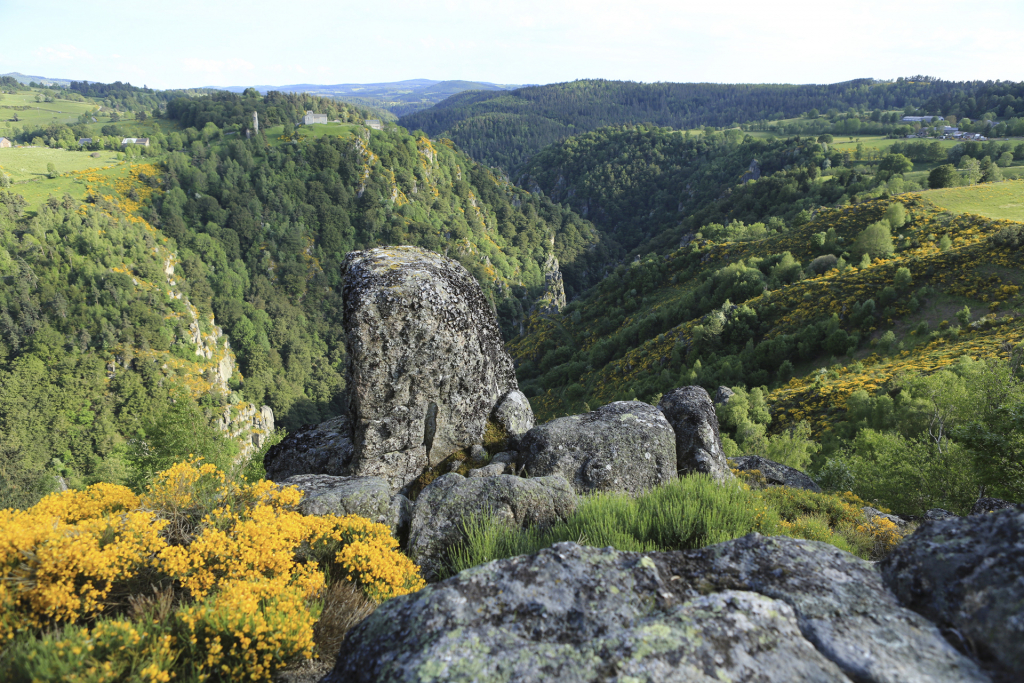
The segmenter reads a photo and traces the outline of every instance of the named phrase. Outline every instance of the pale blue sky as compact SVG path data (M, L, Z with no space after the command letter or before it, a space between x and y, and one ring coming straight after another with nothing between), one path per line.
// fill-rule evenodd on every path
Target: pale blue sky
M0 0L0 73L15 71L45 76L103 81L123 80L159 88L216 85L379 82L415 78L480 80L501 83L546 83L585 78L690 82L836 82L858 77L888 78L924 74L955 80L978 79L1024 80L1024 1L996 0L976 4L939 0L917 3L870 0L847 2L748 1L700 2L649 0L510 0L499 2L382 0L322 2L183 0L152 2Z

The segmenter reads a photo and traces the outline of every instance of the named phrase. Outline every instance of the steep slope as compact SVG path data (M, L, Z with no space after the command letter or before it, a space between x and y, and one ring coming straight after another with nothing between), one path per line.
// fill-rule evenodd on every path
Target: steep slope
M68 196L52 199L30 220L19 220L17 196L6 192L0 198L0 315L0 504L24 503L61 480L71 486L96 481L145 480L146 460L164 457L163 446L185 449L205 439L216 455L246 458L274 429L272 410L247 403L235 390L241 380L232 350L207 303L194 304L187 294L191 285L181 272L179 255L167 239L137 215L137 208L154 190L139 179L157 172L154 166L134 166L129 177L113 186L94 186L96 204L80 206Z
M529 333L511 343L522 387L541 419L614 400L638 397L647 400L678 385L698 383L713 392L720 385L768 386L775 429L806 418L819 435L841 418L847 395L861 388L873 391L904 370L930 371L950 364L965 354L977 358L1008 357L1011 347L1024 339L1020 291L1023 275L1018 235L1024 224L944 212L912 193L895 198L907 211L911 220L897 232L895 254L856 268L842 261L822 276L806 272L804 267L824 253L851 254L857 234L882 217L891 200L876 200L843 209L822 209L808 224L753 241L714 241L700 238L663 257L653 255L621 267L561 316L534 315ZM971 325L951 326L949 322L965 303L973 312ZM951 244L939 245L945 235Z

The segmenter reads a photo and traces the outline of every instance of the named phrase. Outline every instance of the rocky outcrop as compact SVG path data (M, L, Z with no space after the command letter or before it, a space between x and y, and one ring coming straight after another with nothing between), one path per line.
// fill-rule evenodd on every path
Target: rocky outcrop
M826 544L782 537L768 538L752 535L697 551L639 554L560 543L533 556L522 556L481 565L416 593L389 601L349 633L327 682L418 681L687 681L949 682L988 681L976 665L953 649L931 623L897 603L871 564Z
M741 456L730 459L730 464L739 471L749 471L758 470L763 474L768 484L772 486L785 486L804 489L820 493L821 489L808 475L796 469L759 456Z
M291 476L280 482L282 486L294 486L303 492L303 497L299 505L299 512L311 516L334 515L357 515L388 526L396 536L402 533L411 520L411 503L403 495L392 495L387 481L376 477L350 477L308 474Z
M550 314L559 313L566 304L566 296L564 290L563 277L559 269L559 262L552 252L547 257L543 268L545 280L545 291L538 300L537 305L540 312Z
M966 518L951 518L924 522L913 535L898 546L880 565L887 584L902 603L942 626L951 629L951 639L977 651L983 659L991 660L1019 676L1024 675L1024 509L1014 508Z
M516 449L522 436L535 426L534 414L527 398L520 390L515 390L508 393L499 403L493 412L493 420L504 433L506 442L505 447Z
M1003 500L989 497L979 497L972 509L970 514L974 515L994 512L1005 509L1024 508L1024 505L1018 504Z
M489 416L502 398L518 388L511 359L506 352L493 313L477 281L457 262L416 247L389 247L349 253L344 264L344 281L346 345L349 353L348 388L355 451L348 473L385 477L396 491L455 452L483 442Z
M339 476L345 474L354 453L350 423L347 417L341 416L317 425L307 425L298 431L290 435L267 451L264 461L267 478L273 481L280 482L293 476L303 474L317 474Z
M429 580L436 577L446 559L447 550L463 538L463 527L468 515L487 515L514 526L544 526L569 517L576 508L576 497L568 483L562 478L557 476L526 479L508 475L466 478L456 473L448 473L436 479L421 492L414 507L409 537L409 554L421 568L423 576Z
M724 405L736 394L730 388L723 386L719 386L716 392L714 403L717 405Z
M602 491L621 491L636 494L676 478L676 439L671 427L660 411L646 403L632 401L612 403L586 414L563 417L533 428L522 439L519 450L518 463L531 476L559 475L569 481L577 492Z
M658 406L675 433L676 466L680 476L696 472L705 473L720 481L732 478L722 448L717 419L712 402L706 391L697 385L676 389L663 396Z

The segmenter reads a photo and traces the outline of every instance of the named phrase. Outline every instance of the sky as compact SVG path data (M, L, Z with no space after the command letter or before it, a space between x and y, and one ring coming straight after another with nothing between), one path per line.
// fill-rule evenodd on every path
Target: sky
M108 82L119 80L161 89L200 86L372 83L416 78L473 80L505 84L538 84L593 78L655 82L829 83L865 77L884 79L925 74L949 80L1024 80L1024 44L1018 32L1024 24L1024 1L994 0L978 5L942 0L910 4L873 0L844 3L733 0L728 3L651 0L610 1L600 0L434 0L379 0L306 2L193 0L130 3L96 0L88 2L0 0L0 72Z

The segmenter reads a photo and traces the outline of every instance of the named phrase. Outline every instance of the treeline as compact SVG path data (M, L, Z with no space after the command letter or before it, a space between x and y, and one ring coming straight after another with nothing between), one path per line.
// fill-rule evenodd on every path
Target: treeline
M201 128L211 122L219 128L251 128L253 111L258 113L260 127L301 123L303 114L308 110L327 115L329 120L360 123L374 115L369 109L327 98L301 93L268 92L266 96L262 96L252 87L240 94L217 90L204 97L176 97L167 104L167 116L178 121L184 127Z
M412 129L419 128L432 135L445 134L483 163L514 169L533 152L568 136L610 125L644 123L680 129L692 129L705 126L728 127L747 122L793 118L814 110L879 110L885 112L921 107L947 95L950 101L960 101L955 93L968 94L995 91L995 85L978 82L961 83L918 77L887 82L863 79L829 85L784 85L649 83L591 80L524 88L509 92L467 92L451 97L432 108L402 117L402 124ZM471 126L469 120L487 117ZM994 94L983 101L993 101Z
M71 81L67 90L83 98L93 98L101 100L105 106L117 110L134 112L143 111L148 112L160 109L173 99L183 97L202 96L212 91L201 89L156 90L145 87L138 87L118 81L109 84L90 82Z

